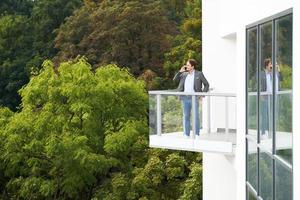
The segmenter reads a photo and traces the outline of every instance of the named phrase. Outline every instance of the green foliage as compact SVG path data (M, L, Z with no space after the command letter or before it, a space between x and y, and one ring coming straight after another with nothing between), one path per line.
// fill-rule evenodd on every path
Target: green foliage
M56 40L56 47L60 49L57 58L59 60L64 60L76 57L78 54L86 56L93 66L101 65L114 62L121 66L130 66L130 71L136 76L140 75L144 70L149 69L157 73L162 73L162 68L163 60L162 54L168 50L170 45L167 36L172 33L172 24L166 17L161 9L159 1L102 1L98 3L87 4L77 11L72 17L68 18L66 22L59 30Z
M29 15L32 9L33 3L35 3L31 0L1 0L0 3L0 16L19 14L22 15Z
M170 154L166 159L166 171L167 179L170 180L177 178L181 178L185 176L185 167L187 163L186 163L185 159L177 154Z
M81 0L64 1L58 0L54 1L42 0L33 1L29 0L4 0L0 2L0 11L2 11L0 17L0 105L7 106L13 110L17 110L20 103L20 97L17 92L21 87L29 81L29 76L32 71L37 72L40 68L42 61L47 58L52 58L57 52L54 48L55 29L57 29L67 16L71 15L74 9L81 5Z
M202 166L199 165L195 163L193 163L190 167L191 172L190 173L189 178L185 181L183 189L183 195L178 199L183 200L193 200L202 199Z
M72 12L83 5L82 0L38 0L34 2L34 6L31 15L30 21L32 24L33 44L33 48L34 52L31 61L27 65L29 69L35 68L41 65L43 60L53 58L57 53L57 49L54 48L54 40L56 36L56 31L65 20L68 17L74 13Z
M282 76L282 80L280 82L280 87L283 91L285 89L291 90L292 88L292 68L290 66L286 65L282 65L281 67L280 65L280 70Z
M124 70L120 69L113 65L104 67L93 73L89 64L81 59L77 62L62 63L58 69L58 75L54 70L52 62L45 62L44 67L40 74L32 78L28 85L21 90L23 111L14 114L6 109L1 109L1 138L3 138L3 149L1 149L1 160L4 164L5 176L10 179L6 187L7 193L19 198L31 199L50 198L88 198L86 192L93 188L94 184L105 177L111 167L116 165L114 150L120 145L123 151L118 151L117 156L125 157L142 135L134 128L139 126L137 120L142 120L146 109L146 96L141 82L137 81ZM115 143L115 140L111 141L110 133L115 134L116 129L127 138L131 140L130 145L126 146L122 143ZM103 147L104 141L109 141L105 144L108 154L104 152ZM115 102L118 97L119 103ZM122 141L126 143L126 138ZM136 137L132 138L133 133Z
M196 153L176 153L169 151L153 149L148 151L148 130L146 122L147 95L144 90L143 82L135 79L125 68L121 69L114 65L102 66L93 73L91 65L82 58L73 61L62 63L55 71L53 62L46 61L38 75L32 77L30 81L20 92L22 99L22 110L16 114L5 108L0 108L0 167L1 171L0 175L2 195L4 199L147 199L179 199L182 190L186 196L192 195L200 197L201 191L198 187L194 170L195 167L189 168L194 161L201 161Z
M169 19L173 20L178 23L184 18L185 14L184 9L186 2L185 0L160 0L161 4L165 11Z
M196 197L201 200L201 188L198 188L199 185L193 184L198 181L202 181L201 176L197 177L200 174L196 174L196 172L192 172L193 168L196 168L200 166L199 164L191 164L195 161L201 161L201 155L193 153L181 152L179 153L170 151L154 149L150 151L150 157L147 163L143 169L139 168L135 169L135 177L132 183L132 188L134 192L132 193L134 198L128 198L131 199L179 199L184 192L187 195ZM192 182L192 185L189 183L190 188L186 190L187 182ZM190 193L195 191L195 194ZM196 188L192 189L193 186ZM189 166L193 166L192 168Z
M182 123L182 108L180 98L176 96L164 96L163 95L161 105L162 103L162 115L163 131L164 133L179 132L183 130Z
M192 58L196 59L197 61L201 60L201 56L200 52L201 48L201 41L198 39L193 38L185 35L179 35L174 38L173 42L173 46L174 46L171 50L171 51L165 54L165 59L164 68L166 72L166 76L170 78L172 78L175 72L177 72L180 67L186 63L187 59Z
M11 110L7 108L0 108L0 199L148 199L179 199L182 194L193 196L201 193L190 194L195 184L186 184L193 179L191 164L195 162L201 162L201 154L186 152L177 152L148 148L147 97L144 89L163 88L170 87L169 77L164 77L164 54L173 51L169 58L175 61L190 57L198 59L200 42L194 39L199 33L197 15L199 6L190 1L177 0L173 1L157 0L138 1L112 0L70 0L34 0L2 0L0 4L1 15L0 20L0 106L8 106ZM55 57L56 64L46 60L41 68L43 60ZM91 65L81 58L77 55L85 55L89 60ZM171 46L182 46L170 51ZM181 29L181 35L173 38ZM174 103L176 99L171 99L168 103ZM110 63L117 63L122 69ZM71 61L58 64L66 59ZM140 79L135 79L128 71Z
M172 38L172 47L170 51L165 53L165 57L164 68L167 76L170 80L174 75L186 61L190 58L196 59L198 62L197 70L202 70L201 57L202 57L201 48L202 43L201 42L201 33L202 35L201 29L202 25L201 16L201 0L192 0L186 2L184 9L184 16L185 16L181 22L180 27L180 34Z
M32 39L29 33L31 27L28 24L28 18L24 16L18 15L7 15L0 18L0 105L7 106L11 109L15 110L20 102L20 98L16 92L28 81L28 74L25 69L23 65L30 59L31 52L30 48Z

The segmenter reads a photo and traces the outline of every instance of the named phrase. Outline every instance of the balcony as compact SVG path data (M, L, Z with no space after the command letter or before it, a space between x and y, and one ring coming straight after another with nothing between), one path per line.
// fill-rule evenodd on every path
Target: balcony
M236 95L232 93L219 93L215 92L201 93L187 93L168 90L166 91L149 91L149 115L150 137L150 147L159 148L178 150L182 150L198 152L212 152L224 154L234 154L236 142L236 111L235 107L236 103ZM186 97L190 98L192 103L191 116L191 127L190 136L186 137L183 132L183 119L182 98ZM195 137L196 130L196 112L198 112L200 120L200 137Z

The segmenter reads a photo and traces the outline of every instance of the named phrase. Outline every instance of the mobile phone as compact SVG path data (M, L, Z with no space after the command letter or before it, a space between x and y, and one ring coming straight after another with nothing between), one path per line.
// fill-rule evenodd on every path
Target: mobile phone
M184 70L187 71L187 67L185 65Z

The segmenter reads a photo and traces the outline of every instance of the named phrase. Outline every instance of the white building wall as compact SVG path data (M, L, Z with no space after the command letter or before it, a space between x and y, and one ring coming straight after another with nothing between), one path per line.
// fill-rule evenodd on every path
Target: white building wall
M203 163L205 163L203 170L203 179L205 182L203 185L203 200L232 200L236 199L235 189L236 185L236 173L232 166L234 162L234 156L225 156L221 154L211 153L203 153Z
M203 46L203 70L205 75L214 89L219 92L234 92L237 94L236 103L237 116L236 117L237 139L236 153L234 158L228 160L226 156L207 153L203 153L203 192L204 200L215 200L224 199L233 200L235 199L240 200L245 199L246 195L245 190L245 93L245 55L246 43L245 30L246 26L250 24L293 7L294 32L293 37L293 131L293 155L294 162L293 166L294 180L294 200L300 199L300 192L296 190L300 183L300 146L295 143L300 140L300 125L299 121L300 117L300 80L300 44L300 1L294 0L229 0L225 1L219 0L202 0ZM218 119L217 115L223 115L216 102L212 102L213 128L221 126ZM220 189L221 188L226 188L226 190Z
M202 5L202 11L203 33L202 37L203 43L202 45L203 49L203 71L209 82L215 92L225 92L236 93L237 84L236 83L237 76L236 69L236 34L224 34L226 30L233 30L234 24L229 27L222 25L223 18L227 10L221 0L203 0ZM235 156L226 156L221 154L203 153L203 200L219 200L221 199L236 200L236 171L234 166L235 162ZM224 128L224 116L225 112L224 99L216 98L211 100L211 125L212 131L216 131L217 128ZM236 111L235 101L230 101L231 105L229 111L230 115L229 120L229 128L236 128L236 120L234 114ZM205 109L203 115L206 116ZM233 1L234 0L229 0L228 3ZM229 19L231 16L227 16ZM206 123L204 120L204 126Z

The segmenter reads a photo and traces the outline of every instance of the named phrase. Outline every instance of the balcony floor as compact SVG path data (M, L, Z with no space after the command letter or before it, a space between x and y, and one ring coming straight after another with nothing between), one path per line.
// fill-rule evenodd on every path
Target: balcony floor
M236 133L231 133L227 134L223 133L206 133L200 132L200 137L196 139L189 138L185 138L182 132L175 132L171 133L163 134L161 136L155 135L150 135L150 147L159 148L178 150L183 150L197 152L212 152L226 154L234 154L234 152L236 141Z
M292 149L293 143L293 134L290 132L281 132L277 131L276 134L276 150L279 150ZM269 134L268 133L268 138L262 138L260 144L264 149L270 151L268 152L272 152L273 142L272 136ZM249 130L249 136L247 137L250 137L252 141L256 142L257 138L257 131L255 130ZM252 152L256 153L257 152L256 147L255 145L249 145L249 150L250 154Z

